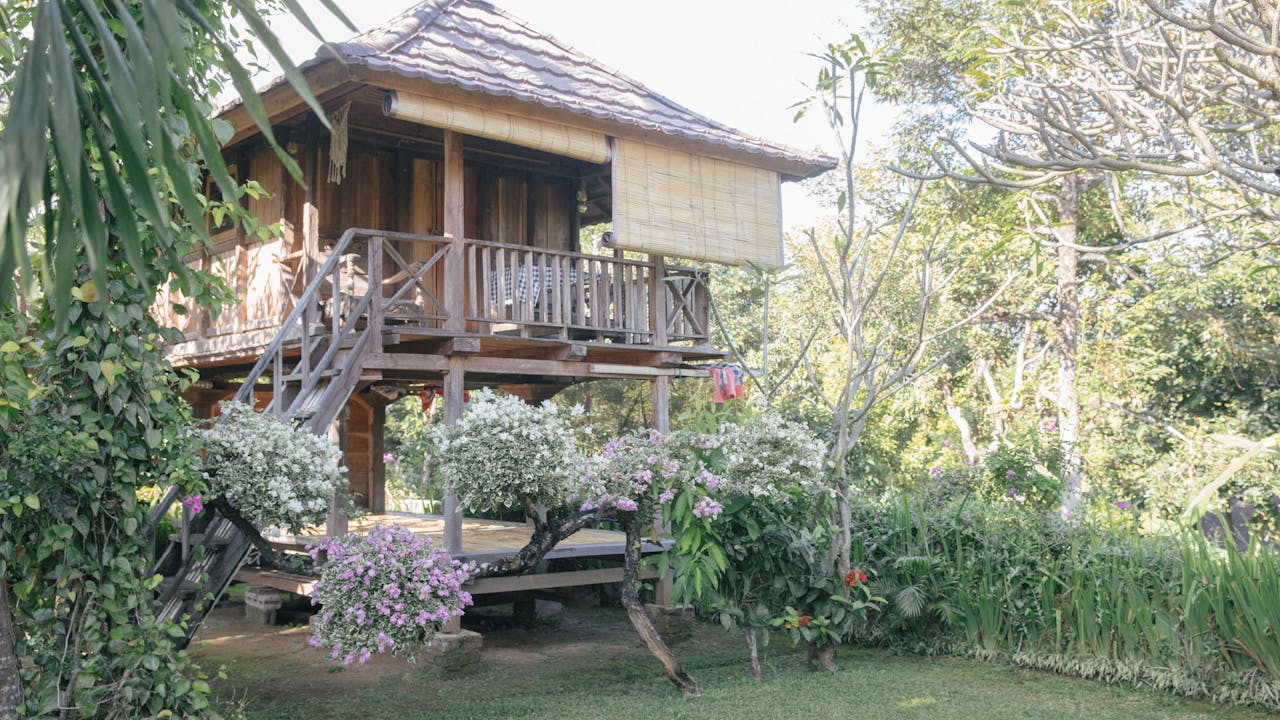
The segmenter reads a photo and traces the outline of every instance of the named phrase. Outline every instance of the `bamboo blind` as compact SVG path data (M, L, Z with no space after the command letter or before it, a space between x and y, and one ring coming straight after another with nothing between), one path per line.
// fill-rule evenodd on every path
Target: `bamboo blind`
M776 172L615 137L613 151L613 229L618 247L630 250L737 265L751 262L772 268L781 265L782 243L779 191L780 178Z
M506 142L596 164L607 163L611 155L606 136L592 131L481 108L393 90L385 97L383 111L386 116L431 126L449 129L480 137Z

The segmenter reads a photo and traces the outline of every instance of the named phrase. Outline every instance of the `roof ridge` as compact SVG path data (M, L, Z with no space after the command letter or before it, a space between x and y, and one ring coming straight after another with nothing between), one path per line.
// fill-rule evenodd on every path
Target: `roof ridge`
M363 49L365 54L392 53L413 39L417 32L430 26L448 9L465 0L422 0L387 21L344 42L335 44L348 52L355 47ZM385 36L392 40L388 44L373 42L374 36ZM430 9L426 14L418 15L425 9ZM406 22L410 18L416 18L413 23Z
M493 12L513 22L532 34L543 39L576 57L584 60L586 64L594 67L648 94L656 100L676 111L686 113L722 130L750 138L750 135L689 108L648 87L643 83L563 41L551 34L539 31L531 27L527 22L486 0L454 0L452 1L486 5Z

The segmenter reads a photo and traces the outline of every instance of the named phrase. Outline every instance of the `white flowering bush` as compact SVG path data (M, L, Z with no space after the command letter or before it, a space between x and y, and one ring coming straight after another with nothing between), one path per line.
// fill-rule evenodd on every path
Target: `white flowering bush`
M340 465L341 453L328 439L317 436L276 417L255 412L250 406L240 403L223 403L222 411L226 419L201 432L205 445L204 473L210 492L227 500L258 528L278 527L294 532L323 521L334 495L345 485L346 468Z
M577 486L585 471L586 460L578 447L572 419L581 414L581 407L565 408L548 402L532 406L513 396L500 395L484 388L473 394L461 419L454 426L438 425L426 429L434 478L457 492L464 506L475 511L490 511L502 508L525 508L531 503L553 504L561 501Z
M330 656L347 664L365 662L376 652L404 653L411 661L419 648L451 618L461 616L465 607L472 604L472 596L461 588L475 567L452 559L444 548L434 546L428 537L416 536L404 526L374 526L367 535L354 534L329 540L309 549L314 560L323 552L327 558L313 593L313 604L322 605L309 644L330 648Z
M719 434L719 452L712 467L718 471L722 490L731 494L760 498L780 499L794 489L817 491L824 487L826 447L807 427L767 413L752 417L742 422L723 426Z

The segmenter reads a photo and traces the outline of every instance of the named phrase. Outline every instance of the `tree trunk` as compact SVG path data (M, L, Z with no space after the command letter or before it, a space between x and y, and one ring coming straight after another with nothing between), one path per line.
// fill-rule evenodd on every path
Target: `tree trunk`
M626 534L625 563L621 594L621 602L628 613L629 619L650 651L661 663L669 679L687 696L699 696L700 691L697 685L684 669L656 630L639 597L638 586L638 577L643 529L634 513L624 513L623 523Z
M1077 386L1079 329L1078 276L1079 253L1077 248L1080 193L1086 181L1083 177L1073 176L1064 180L1058 198L1059 219L1053 233L1057 242L1057 274L1058 307L1055 321L1057 346L1059 357L1057 398L1059 442L1063 456L1063 472L1065 479L1063 512L1065 517L1081 497L1083 472L1080 450L1080 406Z
M746 632L746 638L749 650L752 676L758 679L762 678L762 671L759 659L757 634L755 628L749 628Z
M817 645L810 644L808 647L808 662L810 671L816 671L820 669L833 670L838 670L839 666L837 662L837 650L835 644Z
M24 706L23 689L19 662L15 653L16 639L8 602L8 594L7 583L0 577L0 720L6 720L19 717L19 713Z

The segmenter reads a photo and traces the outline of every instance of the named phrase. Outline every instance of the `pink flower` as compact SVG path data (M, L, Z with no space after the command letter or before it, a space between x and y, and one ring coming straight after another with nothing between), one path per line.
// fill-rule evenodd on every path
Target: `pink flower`
M619 510L626 512L633 512L638 509L638 505L634 499L623 497L614 501L613 505Z
M674 491L670 490L664 490L660 495L658 499L660 504L665 504L672 501L674 499L675 495Z
M398 462L398 458L395 454L390 452L383 453L382 459L385 464L394 464Z
M192 514L197 515L201 513L203 509L202 495L195 495L182 500L183 507Z
M723 507L721 504L709 497L703 497L695 506L692 511L695 516L701 518L714 518L723 513Z

